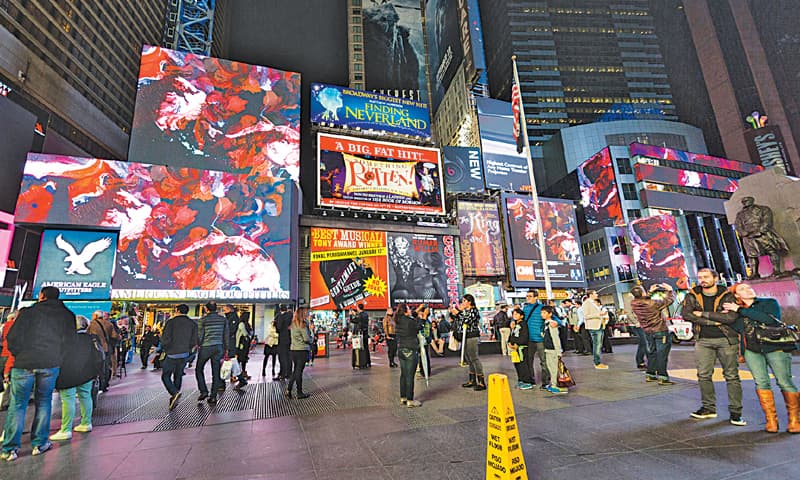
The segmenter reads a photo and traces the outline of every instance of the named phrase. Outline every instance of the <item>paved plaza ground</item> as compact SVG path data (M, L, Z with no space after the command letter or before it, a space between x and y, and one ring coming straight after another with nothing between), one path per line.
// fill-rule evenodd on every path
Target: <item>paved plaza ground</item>
M389 369L384 353L373 354L373 369L352 371L349 352L333 351L331 358L318 359L306 372L306 390L312 397L306 400L286 399L279 383L260 378L261 355L255 355L248 369L254 380L241 392L229 386L218 405L198 404L193 369L187 369L181 403L170 413L159 374L129 364L127 377L115 383L99 400L92 434L75 433L71 442L59 444L44 456L32 457L27 433L17 462L0 465L0 479L249 479L367 479L485 479L487 394L460 388L467 375L455 357L433 358L430 386L418 378L415 389L424 406L412 410L398 404L399 369ZM644 382L644 375L634 367L634 345L621 345L603 359L611 366L608 371L594 370L590 357L565 354L565 360L579 384L566 395L557 396L537 390L512 391L529 479L649 479L733 479L800 478L800 435L765 434L752 380L743 380L746 427L729 425L724 381L717 383L719 417L714 420L692 420L688 414L699 407L699 393L694 378L692 346L677 346L670 357L675 386L662 386ZM487 372L503 372L516 382L509 358L494 354L481 357ZM782 399L777 399L781 428L785 431L786 417ZM55 395L53 430L59 427L59 401ZM800 372L800 358L795 357L794 372Z

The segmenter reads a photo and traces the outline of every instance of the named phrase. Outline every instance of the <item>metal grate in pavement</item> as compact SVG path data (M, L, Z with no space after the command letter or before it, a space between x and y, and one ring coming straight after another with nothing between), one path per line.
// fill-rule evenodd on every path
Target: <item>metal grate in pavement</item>
M183 393L181 400L174 410L168 411L163 420L154 429L154 431L161 431L172 430L202 426L207 418L214 409L205 401L198 403L197 399L199 392L195 390L191 394Z
M294 398L290 399L285 396L284 384L277 382L272 382L261 384L261 388L256 398L254 419L263 419L298 415L302 416L319 414L336 410L336 405L330 397L314 382L309 379L304 379L305 391L311 395L308 399L299 400Z
M252 409L254 405L259 385L250 383L241 389L236 389L232 387L228 387L226 391L220 395L214 411L218 413L225 412L232 412Z
M100 394L96 407L94 408L92 421L94 425L107 425L118 423L121 419L135 411L139 407L151 401L163 393L163 389L146 389L133 393L129 393L124 395L106 394Z

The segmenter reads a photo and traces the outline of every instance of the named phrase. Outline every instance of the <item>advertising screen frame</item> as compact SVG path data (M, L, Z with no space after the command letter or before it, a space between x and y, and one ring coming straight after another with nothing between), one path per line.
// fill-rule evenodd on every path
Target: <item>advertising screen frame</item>
M667 214L660 214L636 219L631 221L628 226L628 236L630 243L632 262L635 267L639 281L647 288L656 283L668 283L675 288L684 290L689 288L689 280L688 267L686 263L686 255L680 241L677 222L674 216ZM662 257L660 261L652 261L659 268L642 268L649 262L642 260L644 254L649 252ZM645 239L635 230L642 224L647 224L652 232L657 232L652 237ZM668 272L669 267L665 266L665 262L675 263L679 257L682 261L681 265L673 265L673 271L676 267L680 272ZM652 272L661 272L663 275L652 275ZM680 256L676 256L676 252L680 252ZM659 238L659 243L653 242Z
M581 197L580 203L583 208L583 215L588 230L592 231L600 228L617 226L625 224L620 193L618 186L610 148L605 147L580 164L576 170ZM591 200L592 194L603 195L600 199L610 204L604 207L600 206L597 210L587 210L589 206L594 204ZM599 191L596 188L603 175L607 175L611 174L610 182L606 177L606 187ZM586 174L587 168L597 173L597 177L592 180ZM594 221L589 220L594 217Z
M462 9L458 0L425 0L425 9L428 51L428 59L430 71L430 103L432 112L437 112L442 101L465 57L461 40L460 23ZM444 53L439 49L444 48Z
M457 193L479 193L485 191L484 186L483 163L480 149L476 147L462 147L446 146L442 148L442 156L444 179L445 186L448 194Z
M476 101L483 167L485 185L487 189L514 192L531 192L527 158L525 154L517 153L517 144L513 136L514 117L512 111L511 103L489 98L477 97ZM500 179L510 180L506 184L501 183ZM507 169L508 173L499 174Z
M456 204L457 220L460 233L461 259L463 276L486 277L504 276L506 272L505 258L502 243L502 219L496 202L457 200ZM482 269L473 258L476 245L481 245L488 249L486 256L487 260L492 260L490 269L488 261ZM477 226L474 217L469 217L465 214L470 208L474 212L495 214L493 219L479 218ZM476 227L482 230L480 237L473 237L469 235Z
M392 308L400 303L413 304L427 303L431 308L445 308L459 302L460 280L457 264L455 244L457 240L451 235L446 235L400 232L387 232L387 239L389 271L389 289ZM405 239L405 251L400 251L400 245L394 241L399 238ZM400 292L416 293L416 296L400 296ZM398 281L398 271L408 278ZM423 295L419 295L420 287L424 288ZM427 292L437 296L426 295Z

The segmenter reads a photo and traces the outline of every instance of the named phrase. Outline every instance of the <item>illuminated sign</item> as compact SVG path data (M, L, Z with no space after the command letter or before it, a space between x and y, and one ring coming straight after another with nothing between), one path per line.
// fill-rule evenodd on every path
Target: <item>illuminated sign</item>
M427 303L433 308L445 308L459 301L459 286L460 282L455 254L455 240L453 236L420 234L389 233L387 238L391 305L406 303L411 304Z
M729 170L748 173L756 173L763 170L763 167L750 163L741 162L724 158L663 147L636 143L632 143L629 147L630 154L632 159L636 160L636 157L646 157L654 159L674 161L690 163Z
M505 274L505 267L500 218L496 203L469 202L458 200L457 205L457 222L459 227L462 267L465 276L501 276Z
M794 175L795 171L787 152L781 130L777 125L771 125L754 130L749 130L745 131L745 139L747 144L751 159L765 168L776 167L782 168L787 175Z
M611 156L609 148L606 147L586 161L577 168L577 173L581 196L581 202L583 213L587 225L590 230L623 224L624 220L621 203Z
M678 235L677 223L673 216L666 214L631 220L629 227L630 241L638 277L642 284L647 288L657 283L667 283L678 289L689 289L688 271L684 255Z
M486 188L505 191L522 192L531 190L530 178L526 156L517 152L517 143L513 136L514 120L510 103L488 98L476 98L483 160L484 164L484 175Z
M445 185L448 193L471 192L484 192L484 184L481 153L480 149L472 147L448 147L442 147L444 166Z

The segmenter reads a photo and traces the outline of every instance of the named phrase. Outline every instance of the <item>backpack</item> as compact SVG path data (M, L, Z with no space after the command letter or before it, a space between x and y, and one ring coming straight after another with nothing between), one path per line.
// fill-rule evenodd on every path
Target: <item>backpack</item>
M105 353L98 337L88 333L79 333L72 338L70 344L65 350L65 355L62 360L60 372L56 382L56 389L67 389L81 385L101 375L105 357Z

